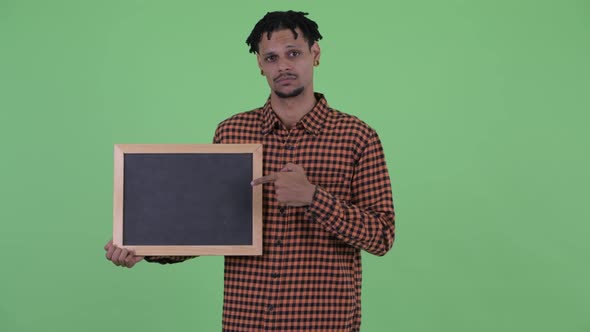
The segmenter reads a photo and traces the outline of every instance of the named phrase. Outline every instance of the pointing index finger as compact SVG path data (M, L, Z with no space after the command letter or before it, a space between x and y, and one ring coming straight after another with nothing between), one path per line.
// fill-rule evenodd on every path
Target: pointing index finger
M276 173L272 173L270 174L256 179L251 182L251 185L254 186L262 184L269 183L273 182L277 180L277 175Z

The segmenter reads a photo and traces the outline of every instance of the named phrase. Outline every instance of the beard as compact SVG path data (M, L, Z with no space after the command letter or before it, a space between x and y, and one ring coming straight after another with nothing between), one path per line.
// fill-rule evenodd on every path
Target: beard
M304 87L300 87L295 89L289 93L283 93L279 91L275 90L274 91L274 92L278 97L283 99L295 97L299 96L304 90Z

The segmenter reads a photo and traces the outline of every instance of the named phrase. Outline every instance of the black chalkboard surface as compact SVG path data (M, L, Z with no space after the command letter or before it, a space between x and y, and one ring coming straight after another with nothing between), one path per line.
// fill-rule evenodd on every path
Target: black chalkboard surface
M115 148L115 173L113 241L117 245L135 250L137 255L260 255L262 250L261 193L260 187L251 187L250 180L262 176L262 146L258 144L157 145L117 144Z

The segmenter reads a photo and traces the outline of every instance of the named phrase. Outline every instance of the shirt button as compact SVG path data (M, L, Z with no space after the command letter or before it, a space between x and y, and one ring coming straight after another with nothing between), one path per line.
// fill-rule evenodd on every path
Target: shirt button
M291 145L287 145L285 148L288 150L294 150L295 148L295 147Z
M279 277L279 274L277 273L273 273L272 272L271 277L275 279Z
M267 310L270 312L274 310L274 305L270 304L269 306L268 304Z
M280 207L279 210L280 214L283 216L287 215L286 214L286 207Z
M282 246L282 239L281 241L280 239L276 241L275 244L278 246Z

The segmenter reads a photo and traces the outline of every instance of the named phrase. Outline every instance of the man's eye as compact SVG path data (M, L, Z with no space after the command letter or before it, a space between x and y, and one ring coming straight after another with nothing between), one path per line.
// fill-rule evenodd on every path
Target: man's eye
M264 61L271 62L276 60L276 56L274 55L270 55L272 56L268 56L264 59L266 60Z
M300 55L300 52L298 51L292 51L291 53L290 51L290 56L296 56Z

